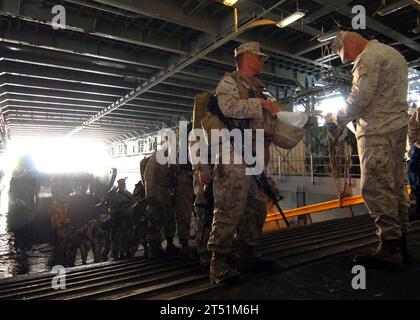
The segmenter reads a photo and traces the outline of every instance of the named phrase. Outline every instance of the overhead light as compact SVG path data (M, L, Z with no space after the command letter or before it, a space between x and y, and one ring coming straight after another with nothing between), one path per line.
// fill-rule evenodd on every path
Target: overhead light
M305 13L301 11L296 11L296 12L292 14L284 19L280 21L276 24L279 28L283 28L302 18L304 15L305 17Z
M224 0L223 3L224 5L228 6L232 6L238 2L238 0Z
M337 37L337 36L340 32L340 30L335 30L337 31L329 32L327 33L316 38L320 42L325 42L333 39Z
M418 3L418 0L401 0L386 6L376 12L381 16L385 16L401 9L410 5L414 5L414 4Z

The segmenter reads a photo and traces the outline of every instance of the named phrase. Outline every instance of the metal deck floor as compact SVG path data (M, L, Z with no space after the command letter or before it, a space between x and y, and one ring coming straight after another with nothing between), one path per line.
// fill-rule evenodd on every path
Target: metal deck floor
M51 285L53 275L48 272L0 280L0 299L52 299L56 300L95 299L202 299L309 299L313 284L310 280L293 281L292 270L304 270L308 272L314 267L313 278L338 274L338 263L330 262L332 258L343 253L371 246L376 243L375 228L369 216L364 215L351 218L338 219L306 226L290 228L274 233L264 235L259 245L262 255L277 259L279 268L270 272L262 273L244 274L238 284L214 286L209 283L208 272L200 267L197 261L188 261L177 258L151 261L138 258L119 262L109 262L78 267L67 269L66 290L54 290ZM352 265L347 264L352 260L346 255L347 263L341 270L349 278ZM420 232L420 222L412 224L413 236ZM290 294L301 290L307 295ZM326 263L320 267L315 267L320 260Z

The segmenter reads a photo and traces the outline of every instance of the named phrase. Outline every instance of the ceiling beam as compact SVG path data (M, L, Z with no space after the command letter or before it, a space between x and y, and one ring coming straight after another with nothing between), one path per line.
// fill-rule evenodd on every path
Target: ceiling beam
M186 21L191 21L198 15L187 15L182 12L182 8L176 8L172 5L169 6L175 12L168 12L168 6L163 0L144 1L140 0L135 1L129 0L98 0L97 2L109 5L132 12L144 14L147 12L148 15L156 19L167 21L180 25L185 25ZM279 41L273 41L273 37L263 37L257 32L249 31L235 39L241 43L258 40L262 48L277 53L293 58L302 59L300 61L319 66L323 65L313 61L294 56L291 48L286 47ZM232 10L226 7L226 15L227 19L217 27L207 28L198 28L193 24L188 23L188 27L194 29L213 35L220 33L224 33L232 29L233 19ZM244 1L244 4L238 3L240 15L239 20L243 22L251 19L261 12L261 9L266 5L261 1L253 1L257 5L251 6ZM311 36L315 36L321 33L321 31L307 25L302 29L299 23L295 23L288 26L288 27ZM263 16L268 19L279 21L283 18L272 12L266 12ZM212 20L205 17L200 17L203 21L207 21L207 24L212 24ZM329 9L322 11L321 14L325 14ZM151 2L147 5L145 5L146 2Z
M238 31L232 31L219 35L215 40L213 37L209 38L208 36L204 35L200 38L198 42L200 45L191 52L187 57L172 61L173 63L165 70L160 72L152 77L117 101L112 104L71 131L68 136L70 136L78 132L106 115L119 108L134 98L140 95L184 68L190 65L214 50L215 49L227 43L246 30L247 26L250 26L253 21L256 21L261 18L263 14L268 12L287 0L280 0L275 5L264 11L264 13L256 16L245 25L238 29ZM220 25L225 23L223 20Z
M87 42L75 37L69 39L63 35L59 37L53 37L48 30L45 34L45 30L38 30L36 37L33 36L33 28L22 25L18 33L14 33L7 30L0 31L0 42L4 42L8 47L17 48L18 53L23 45L38 51L43 49L52 52L57 52L71 54L75 54L85 58L110 60L112 64L125 63L132 64L144 67L152 67L158 70L162 70L168 66L168 58L163 58L149 53L141 52L133 52L118 49L105 45L100 42L91 41ZM287 68L277 65L276 67L280 72L276 74L270 73L270 68L266 67L262 72L268 76L286 80L296 80L288 78L288 70L293 69L303 77L307 74L306 68L318 68L320 64L311 60L302 58L297 59L296 56L292 56L282 57ZM185 75L197 79L205 79L200 82L211 80L219 80L223 73L206 68L193 65L185 68L181 71L175 77L179 78ZM232 56L216 50L201 58L216 64L222 64L231 70L234 68L234 60ZM290 67L290 61L302 65L299 67ZM135 78L134 73L127 76ZM100 63L98 60L98 70L100 70ZM103 69L108 72L110 69ZM75 52L74 48L79 48ZM269 59L268 64L272 64ZM141 76L141 72L139 72L139 77Z
M373 18L366 16L366 24L367 28L371 29L386 36L387 37L395 41L399 42L412 49L420 53L420 44L393 29L378 21ZM351 19L355 16L354 15L351 8L347 6L342 6L338 8L337 7L336 11L341 14ZM312 0L317 3L326 6L330 1L328 0Z
M140 0L136 1L128 0L116 1L110 0L96 1L98 2L113 6L117 8L140 14L146 14L152 18L170 22L179 25L204 32L213 36L232 30L233 20L232 10L226 7L226 15L223 23L215 23L217 20L195 14L188 14L184 12L182 8L173 4L169 4L165 1L161 0ZM292 58L297 58L291 53L292 49L284 46L279 41L275 41L271 38L266 39L259 39L261 46L266 49ZM248 5L248 11L244 8L240 10L239 20L243 22L251 19L261 12L261 7L255 7L250 10ZM246 34L238 35L236 41L243 42L254 41L255 36L247 32ZM307 33L313 36L320 33L319 30L306 26L302 31L297 26L297 30ZM267 12L264 17L278 21L281 20L281 17L270 12ZM191 48L199 46L199 40L191 42ZM202 23L198 24L193 23L198 18ZM313 65L315 62L302 60ZM192 50L188 50L185 54Z
M10 104L11 102L16 103L27 104L28 108L33 104L42 107L49 108L56 107L57 109L64 108L87 112L92 111L97 112L103 109L103 106L82 104L81 103L77 104L68 103L68 101L61 99L41 99L38 97L25 96L19 95L8 94L0 100L0 105ZM127 115L144 115L150 114L154 116L163 117L161 118L172 116L190 115L192 111L192 108L183 110L170 108L159 107L159 104L138 104L132 105L120 110L120 112Z
M34 73L23 75L10 74L3 72L0 76L0 87L6 85L21 86L29 88L49 89L67 92L85 93L95 95L118 97L122 96L133 88L131 87L108 87L99 83L92 84L90 83L82 83L73 79L65 79L61 78L59 81L54 78L45 77L41 74L34 74ZM178 102L178 97L182 102L191 101L194 97L194 91L170 86L162 84L152 89L148 93L161 96L165 98L172 99Z
M26 95L51 98L58 98L76 101L80 101L100 103L110 103L122 95L102 95L87 93L80 93L72 91L55 90L54 88L46 87L25 87L12 85L7 85L7 90L0 87L0 95L4 93ZM172 99L163 97L159 95L147 93L138 98L133 100L133 102L140 101L163 103L163 104L192 108L192 101L189 99Z

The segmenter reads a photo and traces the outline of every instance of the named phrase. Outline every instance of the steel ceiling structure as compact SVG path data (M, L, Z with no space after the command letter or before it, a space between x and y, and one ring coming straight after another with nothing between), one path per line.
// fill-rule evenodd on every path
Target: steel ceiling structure
M322 59L321 45L315 38L322 33L335 29L338 24L349 28L353 14L351 8L359 3L367 9L367 34L395 47L404 55L409 63L418 65L420 46L417 35L409 31L416 27L419 6L415 3L384 17L374 14L383 1L319 0L299 0L298 7L306 12L305 18L283 29L270 26L263 26L238 34L233 34L233 10L219 1L207 0L55 0L0 0L0 125L2 141L6 137L43 135L56 136L73 135L111 141L119 137L138 137L164 127L175 126L180 119L190 119L194 96L204 90L213 90L223 74L234 69L233 50L240 42L259 41L262 47L270 56L262 76L271 91L280 99L291 95L297 87L307 87L320 77L322 72L339 64L335 56ZM297 10L296 0L244 0L238 2L239 26L261 18L277 20ZM63 5L66 11L66 29L55 30L52 26L52 8L56 5Z

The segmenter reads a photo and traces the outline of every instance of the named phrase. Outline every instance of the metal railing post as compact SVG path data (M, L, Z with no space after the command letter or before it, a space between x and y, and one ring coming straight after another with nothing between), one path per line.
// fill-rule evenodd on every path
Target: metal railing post
M278 168L279 182L282 182L282 176L281 178L282 173L281 168L281 157L279 154L278 161Z
M310 162L311 178L312 184L314 184L314 177L313 162L313 156L311 152L310 157Z

